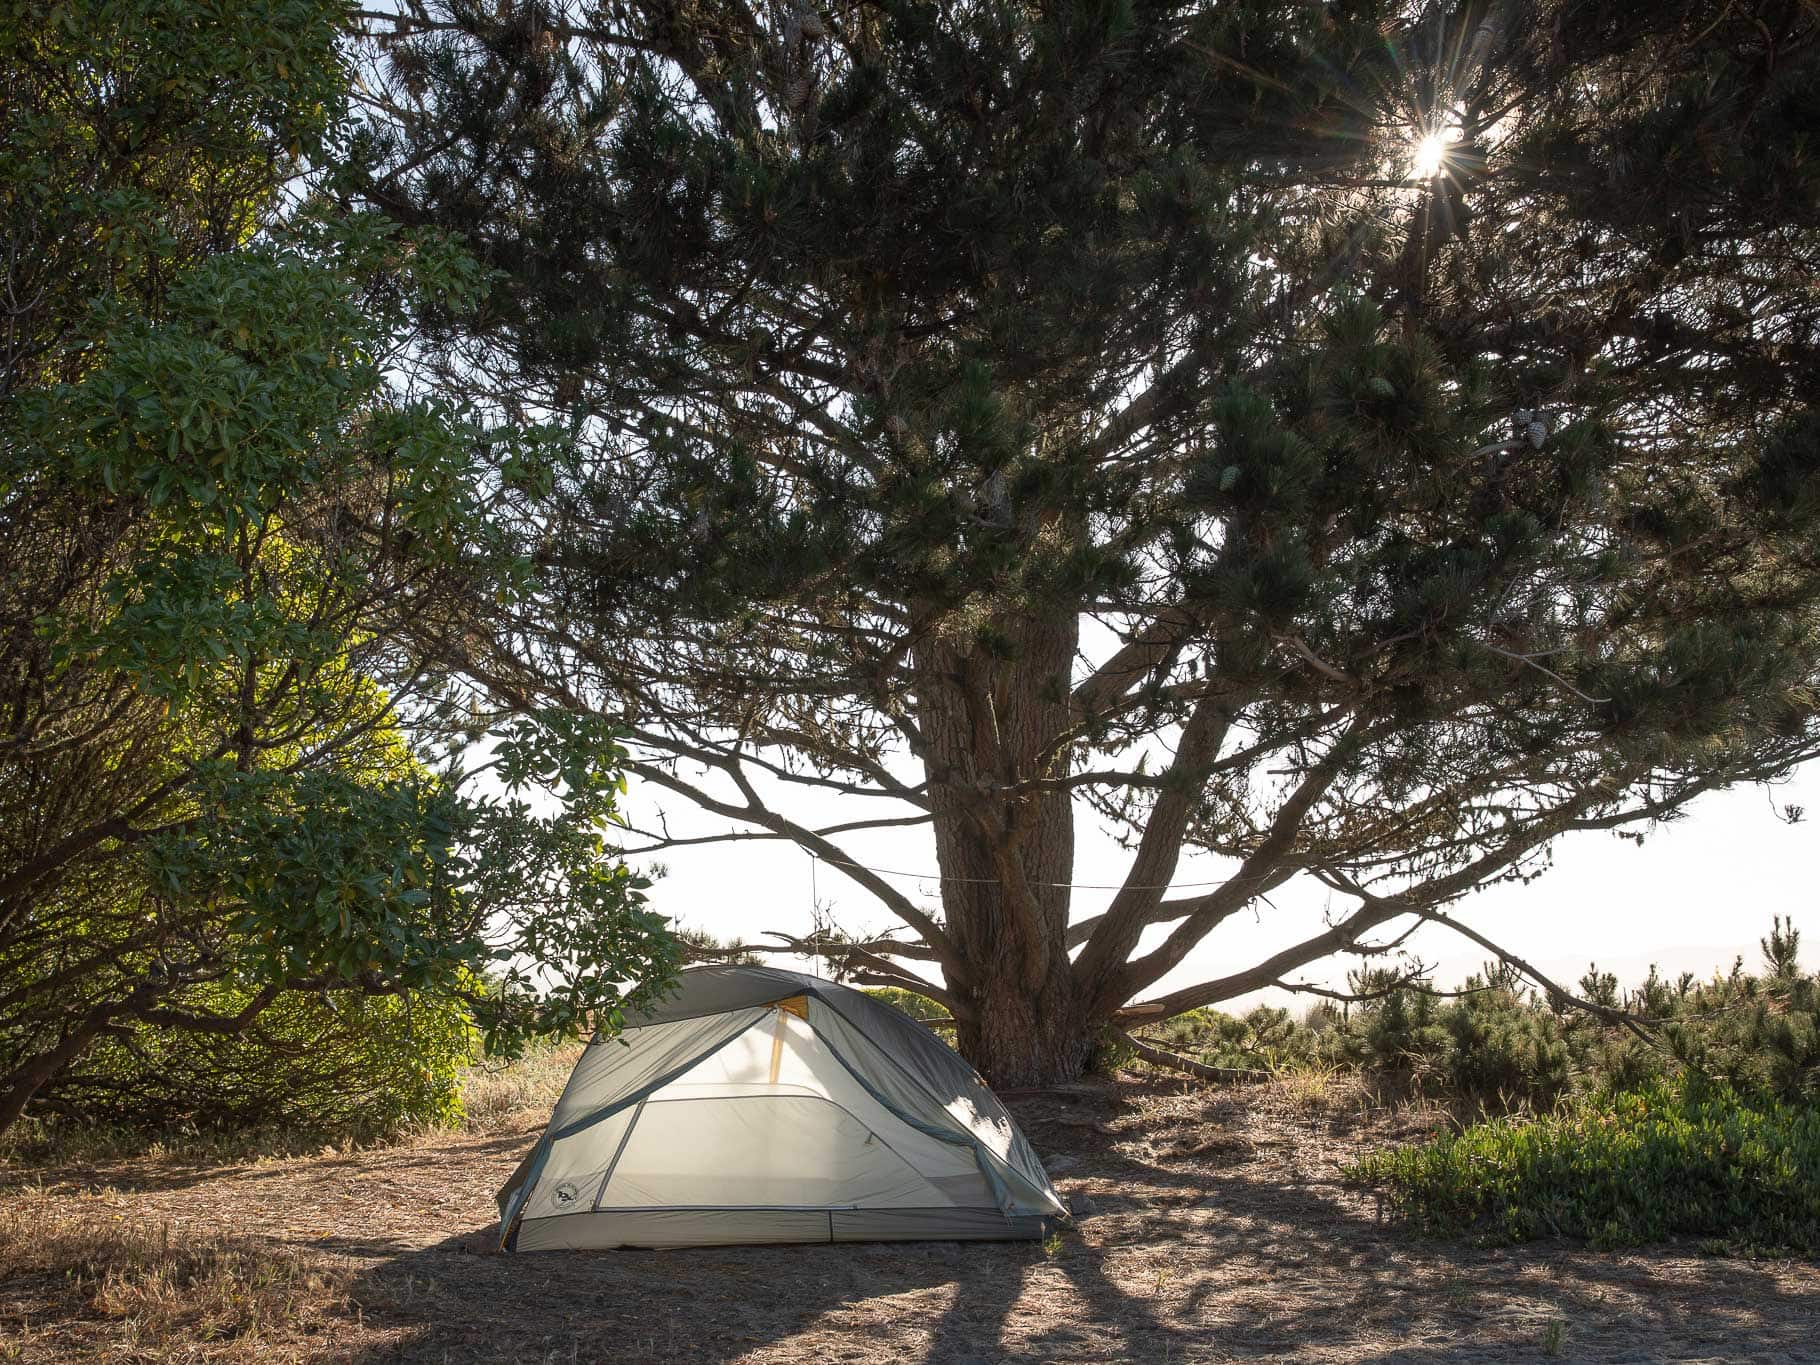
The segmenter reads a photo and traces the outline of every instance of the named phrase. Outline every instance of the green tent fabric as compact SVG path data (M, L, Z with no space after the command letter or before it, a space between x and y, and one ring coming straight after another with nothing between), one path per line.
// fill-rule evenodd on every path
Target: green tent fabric
M593 1040L571 1075L546 1131L498 1195L505 1250L688 1246L730 1243L1041 1238L1047 1220L1066 1214L1034 1151L978 1075L930 1030L859 991L805 975L765 967L704 967L682 973L677 989L615 1037Z

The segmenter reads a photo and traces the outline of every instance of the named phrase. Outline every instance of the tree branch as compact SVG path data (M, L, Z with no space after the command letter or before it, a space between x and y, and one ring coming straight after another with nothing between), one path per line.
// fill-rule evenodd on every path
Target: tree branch
M636 848L619 849L620 856L633 857L680 847L732 842L775 840L794 841L791 834L768 830L735 830L713 835L690 837L669 837L628 825L627 830L655 842ZM812 832L823 837L860 830L928 824L933 815L924 815L857 821L823 827Z
M132 1017L157 1026L231 1036L241 1032L276 999L280 987L268 984L252 997L241 1011L232 1016L162 1007L141 1007L129 1011Z
M1173 608L1161 613L1074 689L1070 699L1072 712L1077 725L1088 723L1112 702L1153 669L1172 652L1195 623L1189 613Z
M1188 823L1198 805L1206 769L1217 754L1232 721L1226 706L1210 699L1200 702L1188 718L1124 884L1088 939L1074 966L1075 978L1088 992L1097 994L1108 977L1120 971L1161 899L1177 864Z
M762 827L788 837L829 863L837 865L844 874L869 891L923 938L952 980L966 979L966 965L940 924L886 882L850 858L842 849L812 830L784 818L754 800L746 808L724 802L648 761L630 760L625 770L689 799L709 812Z
M1125 965L1114 977L1116 993L1126 998L1171 971L1213 927L1266 890L1293 875L1296 867L1285 860L1309 811L1335 781L1364 738L1367 720L1357 713L1316 764L1312 764L1275 816L1266 835L1243 861L1235 877L1200 901L1156 950ZM1269 980L1281 975L1280 970L1269 973Z
M1231 1068L1211 1066L1152 1045L1121 1029L1110 1027L1111 1035L1142 1059L1155 1065L1180 1071L1200 1079L1216 1082L1262 1082L1270 1079L1270 1072L1245 1068Z
M1447 927L1495 955L1499 959L1540 985L1552 998L1582 1010L1604 1021L1624 1028L1653 1048L1658 1047L1658 1041L1651 1029L1656 1021L1586 999L1566 990L1528 962L1457 920L1437 911L1420 912L1422 920Z

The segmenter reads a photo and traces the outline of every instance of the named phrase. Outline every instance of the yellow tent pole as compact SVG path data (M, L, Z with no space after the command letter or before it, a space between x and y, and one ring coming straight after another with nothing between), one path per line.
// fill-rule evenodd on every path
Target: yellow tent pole
M776 1008L773 1042L769 1070L769 1084L774 1087L778 1084L783 1049L786 1011L781 1005Z

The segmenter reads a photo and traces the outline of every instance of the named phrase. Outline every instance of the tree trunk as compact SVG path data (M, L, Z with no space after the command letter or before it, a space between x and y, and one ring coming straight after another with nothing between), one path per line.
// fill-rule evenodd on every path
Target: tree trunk
M33 1096L62 1069L83 1053L115 1018L133 1004L152 998L148 989L142 985L124 1002L105 1002L94 1007L54 1046L24 1062L0 1080L0 1136L20 1119Z
M989 978L984 985L968 993L969 1015L956 1021L959 1050L994 1088L1025 1088L1051 1086L1080 1078L1096 1050L1098 1027L1082 1016L1064 955L1055 978L1034 992L1005 974Z
M917 651L917 718L923 735L945 922L963 964L945 975L957 1001L959 1049L993 1086L1033 1087L1077 1079L1088 1062L1096 1031L1082 1013L1066 949L1074 834L1069 793L1030 786L1033 781L1065 775L1066 749L1055 742L1069 722L1069 686L1078 638L1078 620L1072 615L1003 617L993 622L995 646L990 652L976 639L933 639Z
M83 1054L114 1021L148 1010L169 988L165 985L142 979L123 997L94 1003L68 1030L54 1046L20 1063L10 1072L0 1077L0 1135L20 1119L33 1097L64 1068Z

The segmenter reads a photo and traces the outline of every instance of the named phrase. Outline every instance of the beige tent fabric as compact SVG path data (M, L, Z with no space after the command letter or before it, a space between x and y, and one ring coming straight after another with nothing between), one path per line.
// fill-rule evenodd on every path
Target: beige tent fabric
M764 1009L748 1008L725 1014L638 1027L619 1037L596 1040L585 1050L556 1105L546 1133L513 1174L499 1195L503 1227L534 1213L528 1194L539 1204L534 1216L549 1216L591 1206L594 1193L581 1200L582 1187L599 1183L633 1117L627 1110L642 1095L688 1069L768 1014Z
M767 968L706 968L684 973L679 990L616 1039L597 1041L583 1054L542 1138L501 1192L502 1243L513 1249L702 1245L749 1242L1041 1236L1043 1219L1064 1214L1045 1173L1007 1113L960 1058L915 1021L845 987Z
M766 1110L761 1117L774 1123L775 1140L807 1151L820 1141L811 1134L822 1125L858 1122L877 1138L876 1145L899 1155L919 1176L926 1203L993 1202L971 1148L934 1138L885 1109L823 1044L807 1022L779 1008L663 1089L654 1099L666 1102L789 1094L833 1105L836 1113L803 1108L788 1112ZM706 1122L703 1112L686 1106L669 1109L648 1109L639 1124L639 1140L646 1143L646 1128L666 1131ZM637 1169L629 1149L619 1170ZM754 1127L760 1116L728 1119ZM616 1205L622 1201L610 1189L605 1203Z
M957 1084L950 1074L928 1074L928 1054L908 1053L891 1036L879 1037L850 1022L847 1014L818 999L811 1003L812 1024L837 1056L893 1109L930 1132L948 1132L950 1140L964 1143L995 1193L995 1201L1006 1215L1064 1212L1039 1161L1008 1114L978 1077L966 1068L967 1084ZM930 1034L930 1041L964 1067L958 1056Z

